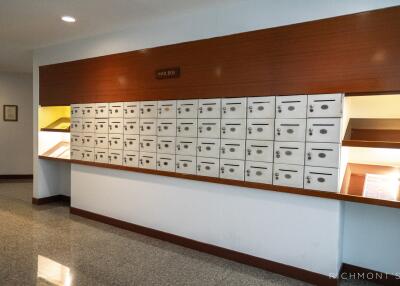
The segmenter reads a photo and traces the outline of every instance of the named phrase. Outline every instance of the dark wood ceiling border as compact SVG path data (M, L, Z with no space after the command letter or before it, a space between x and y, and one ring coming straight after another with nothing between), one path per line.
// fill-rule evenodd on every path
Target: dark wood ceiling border
M190 42L183 43L51 65L40 67L40 105L67 105L73 103L202 98L327 93L342 92L350 94L400 91L400 6L291 25ZM155 71L171 67L180 67L180 77L161 80L155 78Z

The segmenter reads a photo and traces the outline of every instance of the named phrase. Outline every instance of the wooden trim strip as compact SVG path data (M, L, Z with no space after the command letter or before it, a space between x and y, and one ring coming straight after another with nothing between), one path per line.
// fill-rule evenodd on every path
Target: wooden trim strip
M32 198L32 204L37 205L42 205L57 202L64 202L70 204L70 197L69 197L65 195L55 195L53 196L41 198Z
M127 171L172 177L221 184L257 189L268 191L285 193L330 199L353 202L365 204L382 206L394 208L400 208L400 202L394 201L389 201L363 197L339 193L325 192L321 191L296 188L266 184L247 182L211 177L192 175L154 170L116 165L90 162L75 160L71 160L48 157L43 156L39 156L40 159L60 161L68 162L75 164L104 168Z
M70 213L76 215L134 232L138 233L185 247L241 263L296 279L317 285L332 286L338 284L338 280L324 275L299 268L264 259L217 246L190 239L154 229L130 223L109 217L101 215L80 209L72 207L70 209Z
M31 174L12 174L8 175L0 175L0 179L8 180L13 179L33 179L33 175Z
M373 270L368 269L361 267L345 263L343 263L342 268L340 272L340 276L339 276L341 280L346 280L350 279L363 280L377 283L378 284L386 286L396 286L400 285L400 274L396 276L392 274L388 274Z
M54 157L52 157L46 156L42 155L37 156L40 158L38 159L42 159L54 161L61 161L69 163L72 161L70 159L66 159Z

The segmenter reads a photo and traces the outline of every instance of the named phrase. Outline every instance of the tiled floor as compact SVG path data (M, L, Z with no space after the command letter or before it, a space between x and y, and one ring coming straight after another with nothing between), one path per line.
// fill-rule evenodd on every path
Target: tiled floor
M52 204L44 206L31 206L32 183L28 181L0 181L0 286L43 285L88 285L92 286L111 285L197 285L201 286L214 285L307 285L306 283L202 253L151 238L71 215L67 206L59 204ZM368 285L363 282L348 282L341 285Z

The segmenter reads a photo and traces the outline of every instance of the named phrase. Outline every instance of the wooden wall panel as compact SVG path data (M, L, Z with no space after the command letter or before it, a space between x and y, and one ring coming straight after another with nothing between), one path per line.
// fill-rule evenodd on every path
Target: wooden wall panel
M400 6L378 10L251 32L112 55L40 67L40 105L51 105L90 102L169 99L227 97L345 92L346 93L385 92L400 91ZM181 77L176 79L159 80L155 79L155 70L177 66L181 67Z

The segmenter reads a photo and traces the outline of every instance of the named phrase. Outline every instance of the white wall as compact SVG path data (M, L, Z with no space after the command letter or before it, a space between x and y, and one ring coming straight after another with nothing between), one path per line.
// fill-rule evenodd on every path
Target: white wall
M340 231L341 227L340 208L341 203L337 201L238 187L180 179L77 165L73 164L71 170L71 205L74 207L144 226L215 245L327 275L337 274L341 262L340 251Z
M33 138L32 135L32 109L33 105L32 100L32 74L16 73L0 73L0 150L0 175L23 174L33 174L32 149ZM9 122L3 121L3 105L18 105L18 115L19 117L17 122Z
M341 259L342 216L341 203L336 201L220 185L118 171L73 165L71 171L72 206L105 215L184 236L328 275L332 273L337 275ZM39 90L38 81L38 66L43 65L187 41L213 37L351 13L380 8L392 5L399 5L400 1L356 0L351 1L289 0L274 1L270 0L234 1L229 5L219 5L179 15L169 15L163 18L135 24L131 28L118 32L75 41L38 50L34 54L34 118L36 123ZM49 176L51 169L47 162L35 161L35 172L39 175L34 187L35 196L42 197L61 190L54 188L53 179Z

